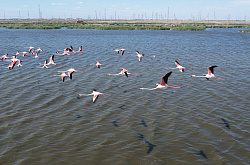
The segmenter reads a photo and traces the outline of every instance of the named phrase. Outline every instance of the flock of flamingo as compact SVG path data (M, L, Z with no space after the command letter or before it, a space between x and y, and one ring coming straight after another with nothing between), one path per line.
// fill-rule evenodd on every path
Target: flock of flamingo
M43 66L36 66L39 68L52 69L47 66L52 65L61 65L63 64L58 64L54 62L54 59L55 55L63 55L64 56L70 55L83 54L82 46L79 47L78 51L74 51L72 46L68 47L70 48L65 48L61 54L60 53L61 50L59 50L53 55L49 58L49 60L46 59L43 64L38 64ZM8 54L3 55L1 58L2 61L10 61L11 63L6 67L4 67L10 70L14 69L15 66L20 67L24 66L20 63L23 62L27 62L17 58L17 57L20 53L18 50L12 57L8 57ZM157 83L155 88L140 88L140 90L153 90L157 89L174 88L183 88L181 87L168 86L168 79L169 77L172 73L172 71L168 72L168 73L161 77L161 83ZM208 68L208 73L201 76L192 75L191 77L199 77L206 78L207 80L211 79L215 79L224 80L226 79L219 78L214 75L214 68L218 66L214 65L213 65L206 68ZM81 73L85 73L82 71L78 71L73 68L71 68L65 71L56 71L62 73L58 75L53 75L61 77L62 81L64 82L66 77L72 78L73 73L77 72ZM39 58L38 54L42 51L44 51L40 48L28 47L29 48L27 52L26 51L22 52L22 56L24 57L28 54L34 55L35 58ZM86 96L93 95L93 103L95 103L99 95L103 95L110 96L112 95L105 94L100 92L96 92L95 88L91 94L79 94L79 96ZM138 75L134 75L128 72L128 70L124 68L120 68L122 69L122 71L116 74L106 74L109 75L123 75L127 77L129 76L129 75L138 77ZM164 68L167 69L179 69L180 72L184 72L185 68L187 70L194 70L182 66L179 62L175 60L176 67L174 68ZM113 50L119 54L124 55L126 49L115 49ZM145 55L140 53L136 51L137 56L140 62ZM102 65L98 60L95 64L89 64L92 65L96 65L99 70Z
M62 51L63 50L58 50L55 54L51 55L50 58L45 60L43 64L39 64L36 68L48 69L52 69L48 66L53 65L63 65L55 63L54 58L57 55L67 56L70 55L77 55L75 54L82 55L83 53L82 46L79 47L78 51L74 51L72 46L68 47L70 48L66 48ZM2 62L3 61L10 61L10 64L8 66L3 68L9 68L7 69L12 70L16 67L23 67L22 62L26 62L17 57L21 54L17 51L18 52L11 57L9 57L7 53L1 57ZM154 90L158 89L177 88L183 88L181 87L177 87L168 85L168 80L169 76L173 73L171 71L161 77L161 82L156 84L156 88L138 88L141 90ZM54 76L62 77L61 78L63 82L64 82L67 77L72 80L73 76L73 73L77 72L81 73L85 73L83 71L79 71L74 69L75 68L69 68L68 70L60 71L56 71L62 74L55 74ZM213 65L208 67L207 66L208 72L208 73L201 76L191 75L191 77L197 77L206 78L207 80L214 79L224 80L226 79L219 78L214 75L214 68L218 66L214 65ZM39 58L39 53L43 51L39 46L39 48L29 47L28 51L26 52L27 51L22 52L22 56L24 57L28 55L31 55L35 57L33 58ZM92 101L94 103L95 103L100 95L110 96L112 95L102 93L97 91L94 88L91 94L78 94L78 96L93 96ZM134 75L128 72L129 71L125 68L121 68L120 72L116 74L108 74L106 75L114 76L119 75L129 77L129 76L133 76L138 77L138 75ZM177 69L181 72L184 72L186 70L194 70L182 66L178 61L175 61L176 68L165 68L166 70L173 69ZM147 154L149 154L152 150L156 146L145 140L145 143L147 143L149 148ZM139 62L141 62L143 57L147 57L143 54L139 53L139 51L136 51L137 56L139 60ZM114 49L113 51L117 52L119 54L124 55L126 50L124 49ZM103 64L102 64L98 61L97 60L96 64L89 64L92 65L96 65L96 67L100 69ZM113 125L118 127L117 123L119 119L111 123L115 124ZM138 137L141 141L144 137L140 133ZM142 120L142 123L146 128L147 126L144 120ZM200 151L199 155L204 155L203 151ZM221 119L223 120L225 124L228 124L225 119ZM230 129L229 124L227 127ZM59 53L62 52L61 54Z

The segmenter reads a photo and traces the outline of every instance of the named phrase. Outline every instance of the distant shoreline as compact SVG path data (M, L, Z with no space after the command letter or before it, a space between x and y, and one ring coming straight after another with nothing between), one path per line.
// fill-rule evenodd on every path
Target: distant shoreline
M59 29L63 28L72 29L89 29L112 30L170 30L193 31L201 31L207 28L250 28L250 21L229 21L223 20L219 21L207 20L99 20L93 19L93 20L61 19L8 19L0 20L0 27L11 29Z
M119 22L124 23L122 22L133 23L167 23L165 24L172 23L176 24L181 23L207 23L212 24L210 23L223 24L250 24L250 21L232 20L108 20L90 19L0 19L0 23L4 23L8 22L15 23L23 23L42 22L65 22L65 23L81 21L87 22L91 22L108 23Z

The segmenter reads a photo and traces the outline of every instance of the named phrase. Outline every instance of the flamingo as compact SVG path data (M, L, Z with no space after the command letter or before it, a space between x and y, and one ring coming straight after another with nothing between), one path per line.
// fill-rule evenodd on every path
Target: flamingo
M17 61L20 60L15 57L17 56L12 56L11 61L14 62L12 61Z
M113 50L119 54L120 50L119 49L115 49Z
M64 82L65 78L65 77L69 76L63 71L60 75L53 75L56 76L61 76L62 81ZM58 70L58 72L59 72L59 71Z
M175 60L175 64L178 66L175 68L164 68L167 69L179 69L180 72L184 72L184 69L190 70L194 70L192 69L186 68L182 66L181 66L179 62Z
M68 78L69 76L71 80L72 78L72 74L75 72L85 73L82 71L78 71L73 68L71 68L65 71L57 71L60 72L68 72Z
M7 54L6 54L2 56L1 59L3 61L7 58L9 58L7 56L9 55Z
M41 53L39 52L43 50L39 47L37 50L37 53Z
M67 51L62 53L63 54L59 54L58 50L55 54L56 55L70 55Z
M61 65L63 64L58 64L54 63L54 55L52 55L49 60L49 64L48 62L47 65Z
M16 63L16 61L12 61L7 68L10 70L15 68L14 67Z
M102 65L98 60L96 64L89 64L92 65L96 65L98 69L99 67L99 70L101 65Z
M31 52L34 47L29 47L29 48L28 52L31 53Z
M48 63L47 60L45 60L43 66L39 68L43 68L49 69L51 68L48 68L47 63ZM41 65L41 64L40 63L40 65Z
M139 61L140 63L143 56L144 58L144 54L140 54L137 50L136 52L139 59Z
M126 49L120 49L122 56L124 54L125 50Z
M171 74L173 72L170 72L168 73L161 78L161 83L159 84L157 83L156 85L158 86L154 88L139 88L142 90L153 90L158 89L173 88L183 88L181 87L176 87L167 85L168 79L168 78Z
M214 65L213 66L209 66L208 69L208 73L203 75L204 76L199 76L193 75L190 77L203 77L207 79L208 80L213 78L221 80L226 80L221 78L215 77L214 72L214 68L218 66Z
M21 67L24 66L20 63L24 61L18 60L18 64L17 67Z
M93 102L94 103L95 103L99 96L99 95L103 95L110 96L112 95L101 93L99 92L94 89L93 88L93 92L90 94L79 94L79 96L86 96L93 95L93 100L92 98Z
M127 78L129 74L130 75L138 77L138 75L134 75L128 72L128 70L124 68L120 68L123 70L119 73L117 74L106 74L109 75L125 75Z
M78 52L82 52L82 46L80 46Z
M15 55L16 58L19 54L20 54L18 50Z
M38 55L38 51L35 55L35 58L39 58Z
M28 54L28 52L21 52L23 53L23 57L27 55L25 54Z

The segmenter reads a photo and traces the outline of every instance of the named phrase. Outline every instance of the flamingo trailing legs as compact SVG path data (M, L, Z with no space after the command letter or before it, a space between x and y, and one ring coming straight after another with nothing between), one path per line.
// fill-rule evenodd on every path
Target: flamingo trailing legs
M94 91L90 94L79 94L79 96L86 96L93 95L93 100L92 98L93 103L95 103L99 96L99 95L103 95L110 96L112 95L101 93L99 92L94 89L92 90Z
M208 73L203 75L204 76L199 76L193 75L190 77L202 77L207 79L207 80L211 79L215 78L214 79L224 80L226 79L219 78L214 75L214 68L218 66L214 65L213 66L209 66L208 69Z
M139 88L142 90L153 90L158 89L173 88L181 88L183 87L178 87L170 86L167 84L169 76L170 76L172 72L170 72L168 73L161 78L161 83L159 84L157 83L156 85L158 86L154 88Z

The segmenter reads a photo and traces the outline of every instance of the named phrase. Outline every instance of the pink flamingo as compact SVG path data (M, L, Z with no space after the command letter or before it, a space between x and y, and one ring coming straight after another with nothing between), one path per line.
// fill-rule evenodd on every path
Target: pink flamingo
M48 68L47 63L48 63L47 60L45 60L43 66L38 68L43 68L50 69L52 68ZM40 65L42 65L41 63Z
M6 54L2 56L1 59L3 61L7 58L9 58L7 56L9 55L7 54Z
M78 71L73 68L71 68L66 71L57 71L60 72L68 72L68 78L69 76L71 80L72 78L72 76L74 72L76 72L85 73L82 71Z
M139 59L139 61L140 63L143 56L144 58L144 54L140 54L137 50L136 52Z
M27 55L28 54L30 53L27 52L21 52L23 53L23 57Z
M180 72L184 72L184 69L190 70L194 70L192 69L186 68L182 66L181 66L179 62L175 60L175 64L178 66L175 68L164 68L167 69L179 69Z
M106 74L109 75L125 75L127 78L129 74L130 75L138 77L138 75L134 75L128 72L128 70L124 68L120 68L123 70L119 73L117 74Z
M113 50L119 54L120 49L119 51L119 49L115 49Z
M15 68L14 67L16 63L16 61L12 61L7 68L10 70Z
M99 96L99 95L103 95L110 96L112 95L101 93L99 92L94 89L93 88L93 92L90 94L79 94L79 96L86 96L93 95L93 100L92 98L93 102L94 103L95 103Z
M42 50L40 47L37 49L37 53L40 53Z
M54 63L54 55L52 55L49 60L49 63L46 65L61 65L63 64L58 64Z
M98 69L99 67L99 70L101 65L102 65L98 60L96 64L89 64L92 65L96 65Z
M16 58L19 54L20 54L18 50L15 55Z
M208 69L208 73L203 75L204 76L199 76L193 75L190 77L203 77L207 79L208 80L213 78L221 80L226 80L224 79L220 79L222 78L215 77L214 72L214 68L218 66L213 65L215 66L209 66Z
M63 82L64 82L65 78L65 77L69 76L64 72L63 72L59 75L53 75L56 76L60 76ZM59 70L59 72L60 72L60 71Z
M168 79L168 78L171 74L173 72L170 72L168 73L161 78L161 83L159 84L157 83L156 85L158 86L155 88L139 88L142 90L153 90L158 89L173 88L183 88L181 87L176 87L167 85Z

